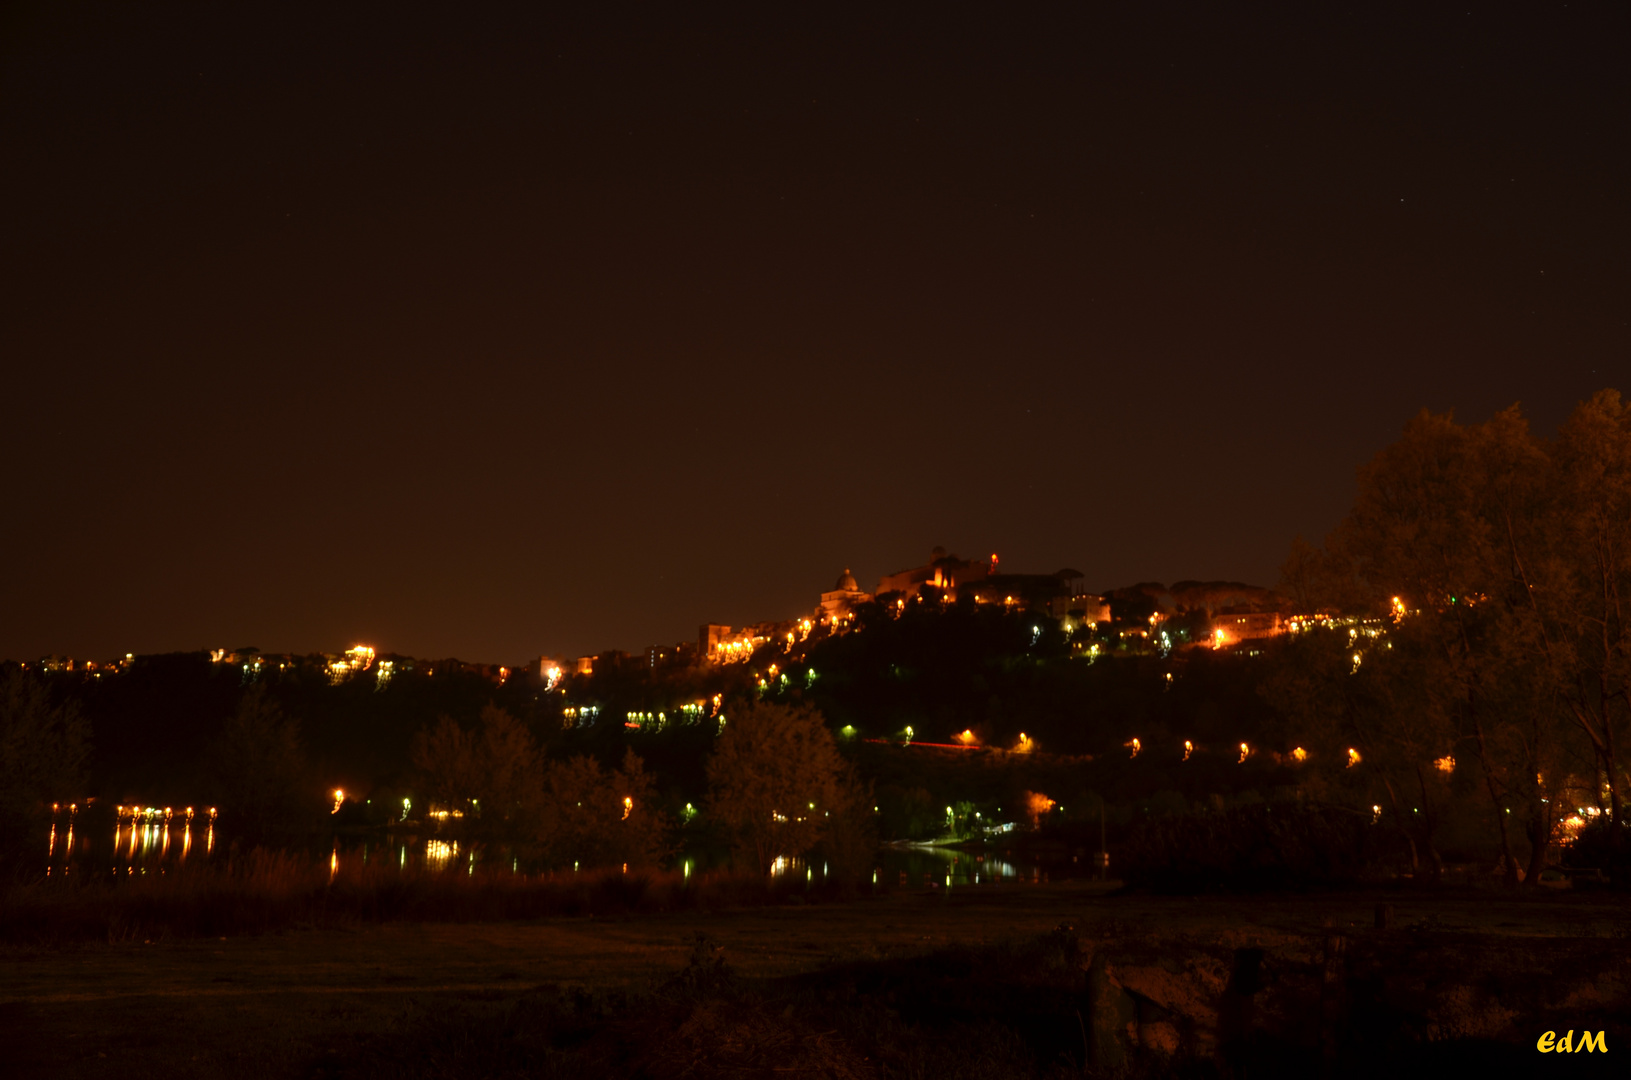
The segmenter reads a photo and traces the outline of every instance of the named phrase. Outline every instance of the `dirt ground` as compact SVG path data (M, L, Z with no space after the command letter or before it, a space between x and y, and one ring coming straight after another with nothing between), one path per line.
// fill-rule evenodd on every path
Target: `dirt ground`
M308 1075L314 1059L360 1034L387 1033L452 1002L505 1001L542 985L595 990L643 987L682 968L699 932L722 944L730 966L749 978L791 975L830 965L1034 936L1068 922L1087 934L1183 934L1239 948L1331 927L1370 933L1377 902L1393 904L1395 927L1427 934L1477 934L1520 947L1525 938L1599 939L1603 951L1631 956L1631 903L1604 895L1335 895L1226 898L1169 898L1109 895L1107 887L1089 883L903 891L855 902L607 919L584 918L501 924L388 925L247 937L0 951L0 1072L17 1077L275 1077Z

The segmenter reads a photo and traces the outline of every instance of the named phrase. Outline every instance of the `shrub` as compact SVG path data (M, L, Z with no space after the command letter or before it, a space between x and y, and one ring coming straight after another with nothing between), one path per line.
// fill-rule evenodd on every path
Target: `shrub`
M1183 815L1137 824L1129 837L1123 875L1128 884L1164 892L1247 891L1308 888L1349 883L1377 872L1380 862L1391 853L1385 845L1390 838L1379 833L1364 815L1343 808L1264 803L1237 807L1224 812Z
M1582 829L1574 842L1563 854L1562 861L1565 866L1573 868L1598 868L1606 874L1615 889L1631 889L1631 828L1616 824L1605 815L1591 821Z

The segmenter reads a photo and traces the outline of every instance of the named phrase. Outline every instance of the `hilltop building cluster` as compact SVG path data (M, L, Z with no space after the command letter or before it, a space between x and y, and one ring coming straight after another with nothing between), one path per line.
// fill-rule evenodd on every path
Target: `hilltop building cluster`
M1101 594L1089 590L1082 572L1066 567L1051 573L1019 573L1004 571L997 554L969 560L936 546L924 564L882 575L872 590L865 590L847 567L807 613L788 619L761 622L743 626L715 623L700 624L696 641L646 647L645 660L649 668L745 662L760 648L775 641L794 649L815 634L844 633L864 605L875 603L898 610L917 602L990 604L1059 619L1067 631L1114 627L1123 642L1135 638L1173 644L1172 634L1161 635L1165 623L1183 621L1183 643L1225 648L1282 634L1317 616L1292 617L1285 612L1280 597L1269 589L1231 582L1144 583ZM610 652L570 659L542 657L538 669L547 682L564 674L593 674L597 661L625 660L627 653Z
M1088 591L1083 573L1068 567L1049 573L1017 573L1004 570L997 554L969 560L935 546L924 564L882 575L868 592L847 566L807 613L790 618L737 626L712 622L700 624L696 640L647 646L642 659L649 670L742 662L771 641L793 650L813 636L847 632L865 604L900 610L913 603L996 605L1058 619L1066 631L1103 629L1124 643L1145 642L1164 651L1180 644L1230 648L1278 636L1329 620L1325 615L1292 615L1272 590L1233 582L1142 583L1101 593ZM209 650L210 662L239 668L246 683L268 674L321 672L332 684L368 676L381 689L397 674L458 672L479 675L502 685L512 673L508 667L451 660L425 661L359 646L334 654L268 654L254 648ZM568 676L594 674L598 663L634 661L626 652L612 650L582 657L539 657L537 673L551 690ZM50 655L28 665L44 672L76 672L95 678L128 670L137 658L130 654L103 663Z

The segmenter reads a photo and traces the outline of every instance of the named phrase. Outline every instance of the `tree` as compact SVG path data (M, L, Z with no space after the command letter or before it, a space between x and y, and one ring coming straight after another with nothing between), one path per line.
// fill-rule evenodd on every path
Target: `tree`
M1351 613L1377 615L1396 605L1413 632L1392 635L1394 644L1415 647L1429 711L1449 718L1476 758L1511 878L1517 877L1509 827L1514 813L1531 843L1530 880L1537 878L1556 822L1572 738L1588 742L1616 821L1626 778L1618 757L1631 704L1631 636L1620 598L1631 586L1631 412L1611 390L1579 406L1552 442L1536 438L1515 406L1476 426L1424 411L1407 425L1401 437L1360 470L1355 506L1318 554L1299 544L1286 564L1287 586L1300 594L1334 596Z
M587 868L617 864L652 865L668 853L669 823L656 802L656 778L645 772L642 760L630 750L626 750L621 767L607 773L595 759L582 755L549 764L545 772L538 837L541 854L551 865Z
M42 851L50 804L78 800L84 778L83 768L89 749L89 728L73 702L53 704L45 683L16 667L0 679L0 868L11 870L19 856L37 842Z
M1631 708L1631 600L1631 408L1615 390L1603 390L1577 408L1561 428L1553 446L1542 488L1549 498L1534 517L1509 515L1504 522L1513 536L1512 572L1522 597L1519 610L1526 619L1528 634L1546 660L1544 673L1567 714L1593 748L1613 821L1622 822L1625 785L1631 780L1619 761Z
M1306 631L1288 645L1283 664L1262 684L1262 693L1292 724L1294 742L1314 754L1306 769L1313 781L1304 783L1319 795L1345 795L1362 806L1371 806L1375 791L1355 791L1356 787L1379 784L1393 823L1408 843L1412 875L1438 878L1443 866L1434 837L1438 817L1435 797L1443 785L1431 763L1451 753L1457 735L1454 725L1427 693L1429 678L1425 669L1433 654L1399 633L1382 648L1366 649L1341 628ZM1360 753L1357 766L1347 755L1350 747Z
M232 717L228 719L206 755L206 786L220 809L223 826L245 843L274 845L290 842L316 828L324 800L305 758L297 721L287 716L261 685L244 692Z
M412 747L412 759L424 778L427 808L459 814L454 831L481 842L516 842L536 834L542 780L540 755L530 731L507 711L489 702L480 713L480 730L467 730L450 717L441 715L435 728L418 733Z
M778 858L804 855L834 833L830 824L835 816L848 822L860 796L821 714L810 706L774 704L750 699L731 708L706 769L710 790L707 805L709 815L731 835L737 852L766 874Z
M476 787L477 775L474 736L450 716L442 714L433 728L420 731L414 738L411 751L412 760L420 775L426 812L457 811L462 815Z

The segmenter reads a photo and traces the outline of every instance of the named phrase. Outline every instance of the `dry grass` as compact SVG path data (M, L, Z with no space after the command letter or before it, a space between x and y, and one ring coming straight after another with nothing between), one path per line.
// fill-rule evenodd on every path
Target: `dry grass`
M584 1076L703 1080L798 1075L827 1080L934 1077L938 1080L999 1080L1083 1075L1075 1013L1080 972L1059 957L1058 934L1035 941L989 949L954 949L900 962L847 966L804 977L766 981L738 978L709 939L699 936L687 967L668 979L636 994L540 993L506 1005L466 1006L438 1014L403 1016L390 1032L332 1051L321 1063L321 1074L346 1080Z

